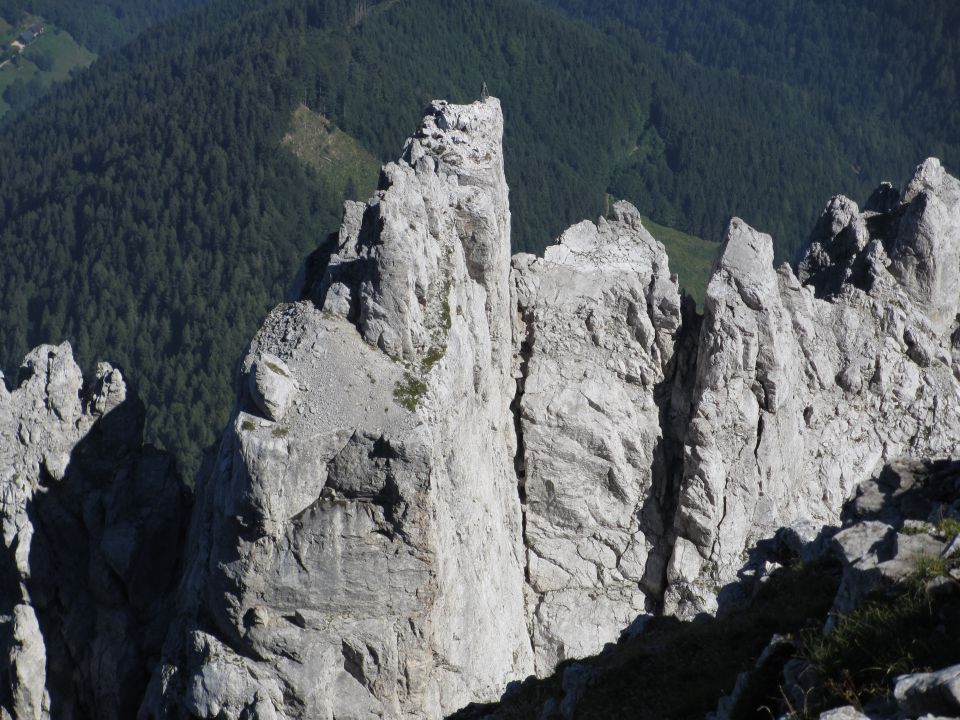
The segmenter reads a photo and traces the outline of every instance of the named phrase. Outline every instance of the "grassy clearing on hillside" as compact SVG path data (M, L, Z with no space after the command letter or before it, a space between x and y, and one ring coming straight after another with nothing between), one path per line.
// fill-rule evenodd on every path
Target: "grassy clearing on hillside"
M71 71L79 67L87 67L96 59L96 55L78 44L68 32L48 24L44 33L22 52L18 64L10 63L0 69L0 120L12 109L5 92L16 83L21 83L21 95L34 98L44 93L53 84L67 79ZM9 37L9 32L2 36Z
M283 139L283 144L291 150L295 156L318 173L333 190L348 199L362 200L370 196L375 188L379 174L380 163L354 139L335 126L324 116L301 104L293 113L291 129Z
M642 217L643 226L659 241L664 245L668 253L671 271L677 273L681 286L696 300L698 308L702 310L705 292L714 260L721 246L675 229L658 224L646 217Z

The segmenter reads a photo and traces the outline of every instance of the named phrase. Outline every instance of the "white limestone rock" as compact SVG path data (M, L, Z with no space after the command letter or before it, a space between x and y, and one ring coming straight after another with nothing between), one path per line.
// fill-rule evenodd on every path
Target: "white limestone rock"
M843 499L882 462L898 456L917 458L952 453L960 440L960 388L952 337L959 294L951 289L960 269L960 197L956 180L944 174L934 159L919 167L901 205L889 213L859 212L853 202L839 197L828 204L798 278L787 265L774 271L771 239L734 219L707 291L694 390L696 400L685 443L684 478L675 525L677 539L669 572L665 608L684 617L715 609L718 592L746 562L746 549L783 526L836 523Z
M267 419L278 422L284 417L297 392L297 385L288 368L282 360L269 353L264 353L254 361L249 375L250 381L249 391L254 401Z
M894 684L894 696L900 709L905 716L916 716L923 713L930 713L944 717L956 717L960 712L960 665L954 665L935 672L917 673L896 677Z
M14 718L49 718L50 700L46 687L46 656L44 643L36 616L31 605L19 604L13 609L12 624L12 641L8 656L3 664L7 666L11 683L10 692L12 703L12 713Z
M520 389L515 410L522 443L517 461L523 482L529 613L538 673L548 674L560 659L595 654L649 607L646 596L659 596L666 558L658 541L664 533L661 482L656 469L663 468L661 412L656 391L668 376L675 336L680 326L680 297L676 277L670 275L665 249L643 227L635 207L617 202L609 219L581 223L568 229L541 259L524 254L514 257L515 328Z
M153 656L157 655L169 611L188 499L170 455L142 447L143 407L128 391L120 372L106 363L98 364L95 377L86 385L68 344L39 346L26 356L16 387L0 391L0 665L6 686L0 688L0 702L7 697L12 705L3 709L19 720L51 717L95 717L119 720L133 715L140 703Z
M367 204L347 203L338 243L323 274L307 287L309 299L274 309L254 340L243 366L246 373L265 353L276 357L301 387L280 421L256 417L256 401L244 393L223 439L214 475L198 484L195 524L178 622L169 636L167 654L140 715L144 718L203 716L301 718L439 718L472 701L497 699L510 680L530 674L534 665L524 610L521 514L513 461L516 450L509 406L513 395L509 284L509 211L501 145L502 121L499 102L493 98L467 106L434 103L399 161L384 167L381 188ZM199 632L216 653L194 651ZM267 692L255 696L251 678Z

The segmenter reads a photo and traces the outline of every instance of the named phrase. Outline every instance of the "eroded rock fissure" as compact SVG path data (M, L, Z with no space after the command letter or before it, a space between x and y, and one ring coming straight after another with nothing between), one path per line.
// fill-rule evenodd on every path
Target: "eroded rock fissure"
M530 312L521 312L523 336L518 345L519 362L515 393L510 406L512 416L516 447L513 463L517 481L517 492L520 504L522 540L524 555L524 575L526 583L530 582L529 554L530 550L527 535L527 505L525 457L525 449L522 412L522 400L532 351L534 330L533 319Z
M655 388L654 397L659 408L659 423L662 439L654 458L655 463L652 469L653 495L657 499L659 516L662 520L663 528L659 540L659 563L649 563L642 587L651 597L649 612L660 615L663 611L668 580L668 561L672 554L676 537L674 529L680 499L684 462L684 446L692 411L692 382L697 373L698 348L702 319L692 298L684 293L681 302L681 323L670 364L668 377Z

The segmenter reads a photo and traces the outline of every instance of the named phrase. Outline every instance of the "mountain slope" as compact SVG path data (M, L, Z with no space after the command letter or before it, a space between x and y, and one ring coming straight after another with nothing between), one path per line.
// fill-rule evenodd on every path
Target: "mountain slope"
M83 367L106 355L123 367L151 410L147 439L178 451L190 471L228 413L234 365L258 320L283 293L301 260L337 225L345 192L368 193L362 183L339 183L300 162L282 145L296 107L304 100L376 158L390 156L432 97L472 100L485 84L502 99L507 119L505 146L515 250L539 251L568 224L603 212L608 193L627 198L652 220L713 241L732 212L775 233L781 258L801 243L821 204L837 189L863 196L876 179L852 175L846 159L852 155L821 99L782 83L748 78L671 55L630 29L602 31L528 0L407 1L371 5L361 18L353 1L283 0L270 4L215 2L143 34L37 105L35 113L0 133L0 154L19 159L0 168L0 250L8 260L0 295L0 366L13 377L27 348L44 341L72 340ZM916 162L913 139L895 129L863 139L891 174ZM857 117L844 120L852 128L865 120Z
M81 2L64 2L60 0L0 0L0 15L11 22L17 20L21 13L32 13L66 28L84 46L101 53L129 42L143 31L191 8L206 4L209 0L85 0Z

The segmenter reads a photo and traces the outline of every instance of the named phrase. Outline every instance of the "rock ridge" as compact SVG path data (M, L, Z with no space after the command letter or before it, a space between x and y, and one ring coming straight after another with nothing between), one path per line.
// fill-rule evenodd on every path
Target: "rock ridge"
M617 201L606 218L574 224L540 257L510 254L510 209L502 153L503 117L498 99L466 105L435 100L368 202L346 202L341 227L310 259L299 298L273 309L243 355L235 408L206 474L197 478L192 513L170 457L141 445L142 414L117 371L104 363L85 386L67 345L34 350L16 390L0 389L0 510L5 540L3 607L0 611L0 717L52 717L62 708L98 717L183 718L440 718L474 701L495 701L515 680L551 674L560 661L597 654L623 632L638 633L651 616L714 614L748 599L771 565L761 546L786 532L800 545L840 522L844 501L881 466L954 455L960 436L960 184L933 158L918 167L902 194L887 183L861 208L841 195L828 202L799 266L773 266L773 240L736 217L730 222L699 315L670 271L666 250L646 231L636 207ZM47 552L50 568L81 561L94 574L57 581L34 571L35 538L66 516L81 550ZM76 649L82 636L111 646L104 671ZM156 576L143 578L146 552L159 557ZM32 509L65 492L43 519ZM570 669L570 687L583 690L589 680ZM63 508L69 501L84 509L80 520ZM82 603L62 600L75 586Z

